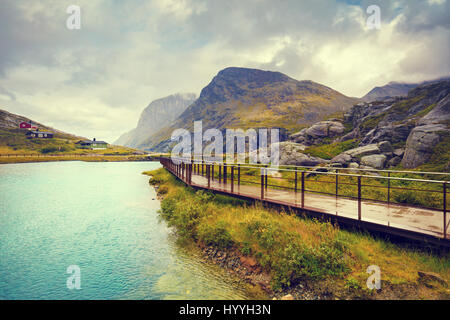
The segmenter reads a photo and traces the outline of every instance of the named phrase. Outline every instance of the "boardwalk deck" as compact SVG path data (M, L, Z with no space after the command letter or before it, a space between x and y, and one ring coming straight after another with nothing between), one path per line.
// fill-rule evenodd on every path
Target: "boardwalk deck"
M226 182L209 179L204 171L205 176L191 172L191 176L185 171L178 171L166 166L170 171L192 187L203 189L246 199L259 200L267 203L305 212L317 216L328 218L333 221L349 225L359 226L369 230L436 244L450 247L450 237L447 233L444 239L443 220L443 210L427 209L397 204L389 204L372 201L345 198L306 192L302 198L302 193L289 190L282 190L265 187L261 198L261 186L237 184L235 180L233 185L230 180Z

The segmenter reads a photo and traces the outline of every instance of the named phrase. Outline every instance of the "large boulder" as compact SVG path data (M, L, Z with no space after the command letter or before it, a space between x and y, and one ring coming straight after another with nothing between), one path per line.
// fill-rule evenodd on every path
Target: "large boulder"
M371 155L365 156L361 158L361 164L363 165L372 167L376 169L383 169L385 165L387 157L385 155L381 154L376 154L378 155Z
M371 145L367 145L348 150L344 152L354 158L366 156L367 155L378 154L381 152L379 146L378 148L378 144L369 144Z
M406 168L415 168L427 162L430 158L433 152L433 148L441 141L441 138L445 132L450 132L445 124L431 124L419 126L413 129L407 140L405 153L402 160L402 166Z
M303 153L304 147L296 143L290 142L281 142L279 145L280 161L280 165L286 165L309 166L315 166L319 164L327 163L329 161L319 158L310 156Z
M316 123L308 128L303 129L300 131L290 136L290 139L298 143L309 145L313 145L322 142L324 138L333 137L337 136L343 133L345 129L344 125L340 121L334 120L329 120Z
M331 163L338 163L344 165L345 165L351 162L352 160L352 156L344 152L335 157L331 159Z

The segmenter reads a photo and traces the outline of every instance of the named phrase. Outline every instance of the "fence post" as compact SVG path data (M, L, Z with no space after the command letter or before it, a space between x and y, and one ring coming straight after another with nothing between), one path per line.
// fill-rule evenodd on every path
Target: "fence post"
M295 172L295 188L294 186L295 193L297 193L298 183L297 174L297 170L295 169L294 168Z
M212 163L211 166L212 171L211 174L211 180L214 181L214 163Z
M260 169L261 179L261 183L260 181L261 189L261 199L264 199L264 169L262 168Z
M335 188L336 200L338 197L338 192L339 176L339 169L336 169Z
M222 166L223 165L219 164L219 184L223 183L222 182Z
M267 195L268 181L268 169L265 169L265 185L266 193Z
M210 171L211 168L209 164L206 164L206 171L208 183L208 189L210 188L210 184L211 180Z
M231 193L235 192L234 191L234 166L231 166Z
M302 193L301 198L301 202L302 208L304 208L304 204L305 188L305 173L306 172L302 171L301 182Z
M238 164L238 186L240 186L240 175L241 171L240 164Z
M444 182L443 185L443 204L444 226L443 231L444 239L446 238L447 232L447 218L446 216L447 212L446 201L447 195L446 197L447 190L446 192L447 186L446 188L447 182Z
M223 169L223 180L224 184L227 184L227 166L228 165L224 164Z
M388 188L387 201L389 205L390 202L390 172L388 172Z
M358 176L358 220L361 221L361 176Z
M201 168L202 167L201 169L201 173L203 177L204 175L204 160L202 160Z

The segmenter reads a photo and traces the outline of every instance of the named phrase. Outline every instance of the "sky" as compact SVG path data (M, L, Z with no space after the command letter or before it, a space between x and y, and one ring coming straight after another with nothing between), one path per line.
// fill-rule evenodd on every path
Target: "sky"
M155 1L133 0L126 1L114 0L79 1L48 0L0 0L0 109L25 116L67 132L112 142L125 132L135 127L141 112L151 101L177 92L192 92L198 94L221 69L228 67L245 67L282 72L298 80L311 80L328 86L348 96L361 97L373 88L392 81L417 82L450 75L450 0L347 1L339 0L161 0ZM66 11L71 4L81 7L81 29L67 29L66 22L70 15ZM372 5L379 5L381 21L379 29L369 28L367 8Z

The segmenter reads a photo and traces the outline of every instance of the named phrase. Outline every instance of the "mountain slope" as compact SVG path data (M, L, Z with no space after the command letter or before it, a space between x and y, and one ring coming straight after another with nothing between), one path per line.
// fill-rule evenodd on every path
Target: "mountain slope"
M278 72L262 71L262 70L232 67L220 71L202 91L199 98L183 112L177 120L170 126L164 128L143 143L145 149L162 151L168 149L170 142L170 133L176 128L192 129L194 121L203 120L203 129L214 128L220 129L229 128L248 128L279 127L292 131L337 113L342 113L359 100L344 95L330 88L311 81L298 81Z
M60 150L67 151L74 148L74 142L85 138L70 134L39 123L23 116L17 115L0 109L0 153L15 153L18 151L34 152L50 146L53 148L57 148ZM54 133L54 139L27 139L25 135L27 131L26 129L20 129L18 125L22 122L31 122L41 131L49 131Z
M408 95L409 91L421 85L430 84L445 80L450 80L450 77L444 77L436 79L422 82L418 83L407 83L397 82L393 81L384 86L374 88L363 97L361 99L364 101L368 102L386 98L389 97L405 97Z
M168 125L172 122L196 99L196 95L192 93L186 93L182 94L174 94L151 102L142 112L136 128L122 135L119 139L115 141L115 144L131 147L141 147L142 142L149 138L153 134L162 128Z
M367 102L388 97L402 96L402 97L407 95L410 90L418 86L420 84L412 84L396 82L391 82L384 86L374 88L363 97L362 96L362 100Z

